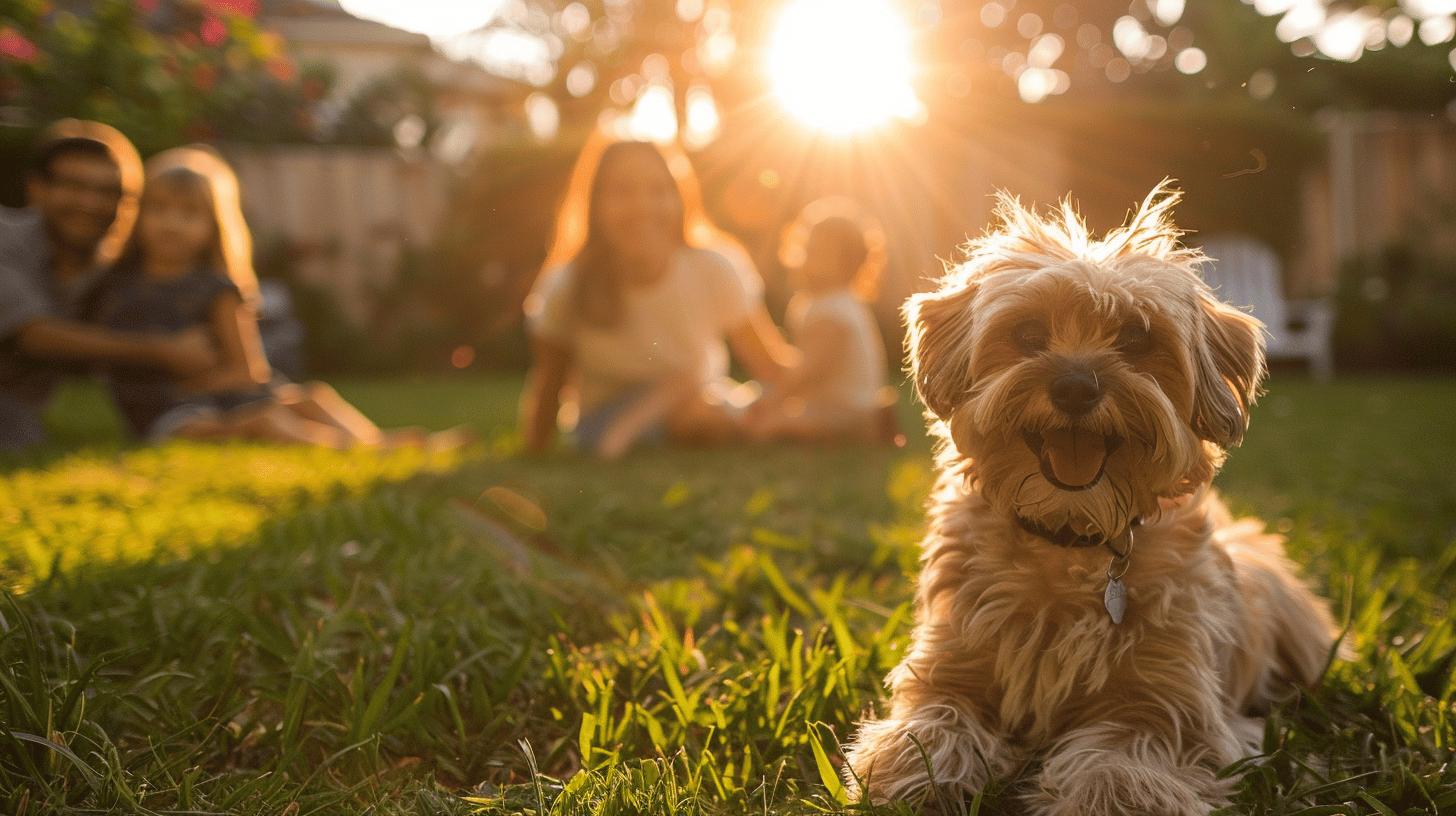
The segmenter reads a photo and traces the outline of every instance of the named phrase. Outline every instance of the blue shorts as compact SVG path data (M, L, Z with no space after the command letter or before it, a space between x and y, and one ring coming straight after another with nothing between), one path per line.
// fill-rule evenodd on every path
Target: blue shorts
M168 408L152 420L142 435L147 442L154 444L160 443L174 436L187 425L200 420L217 420L232 412L247 408L260 408L274 400L268 389L249 389L197 395Z
M640 399L644 398L654 387L650 383L631 387L623 391L620 395L600 404L581 414L575 427L568 435L568 439L575 448L584 453L595 453L599 446L605 433L615 420ZM637 445L661 445L667 441L667 424L660 421L646 429L638 438Z

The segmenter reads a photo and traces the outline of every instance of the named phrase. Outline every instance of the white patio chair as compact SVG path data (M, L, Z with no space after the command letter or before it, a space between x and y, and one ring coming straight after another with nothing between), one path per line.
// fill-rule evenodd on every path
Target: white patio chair
M1269 246L1248 236L1236 234L1211 235L1202 242L1202 250L1214 261L1204 268L1204 277L1226 303L1250 312L1264 323L1269 333L1267 351L1269 359L1296 359L1306 361L1314 378L1323 381L1333 377L1332 333L1334 318L1333 305L1329 299L1289 300L1283 294L1281 265L1277 255Z

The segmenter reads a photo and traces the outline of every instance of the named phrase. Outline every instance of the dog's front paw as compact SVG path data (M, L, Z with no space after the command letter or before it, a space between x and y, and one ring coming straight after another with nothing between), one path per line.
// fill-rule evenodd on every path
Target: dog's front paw
M992 773L1004 771L997 763L1002 754L1001 746L977 724L954 711L931 711L926 719L890 719L864 722L847 752L845 774L847 786L853 799L881 804L893 801L921 801L923 806L932 807L942 800L949 804L982 789Z
M1060 764L1054 759L1044 766L1038 788L1029 798L1030 810L1042 816L1206 816L1214 807L1202 797L1218 786L1212 773L1200 768L1173 768L1139 763L1132 757L1109 752L1098 761Z

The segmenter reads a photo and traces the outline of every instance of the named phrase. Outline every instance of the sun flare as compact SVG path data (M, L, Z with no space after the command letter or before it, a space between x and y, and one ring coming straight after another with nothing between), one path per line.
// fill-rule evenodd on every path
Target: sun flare
M791 0L780 14L768 46L767 69L775 96L789 113L811 127L840 136L877 127L895 118L914 119L924 112L912 86L916 66L912 57L911 33L905 21L888 0Z

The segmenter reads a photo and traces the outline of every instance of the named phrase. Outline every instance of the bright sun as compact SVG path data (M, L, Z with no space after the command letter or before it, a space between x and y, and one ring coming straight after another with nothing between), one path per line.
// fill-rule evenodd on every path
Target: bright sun
M924 110L911 85L914 72L910 32L904 20L886 0L791 0L782 11L769 43L767 67L775 95L788 112L809 126L840 136L878 126L894 118L913 118Z

